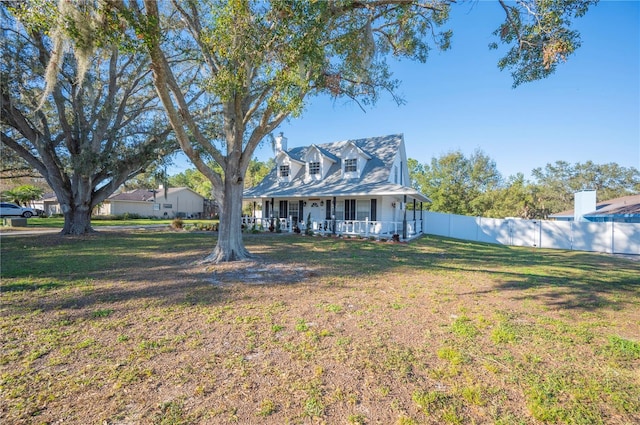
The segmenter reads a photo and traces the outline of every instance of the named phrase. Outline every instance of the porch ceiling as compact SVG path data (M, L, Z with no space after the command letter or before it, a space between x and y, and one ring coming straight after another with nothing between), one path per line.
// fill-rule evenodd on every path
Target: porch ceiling
M415 200L419 202L432 202L429 198L423 194L412 188L386 182L384 183L373 183L357 185L338 184L329 186L325 184L319 185L312 183L304 185L296 185L296 187L284 187L260 193L253 192L249 190L245 192L244 201L253 201L268 198L308 198L313 197L317 198L346 197L356 197L391 196L402 197L406 195L410 200Z

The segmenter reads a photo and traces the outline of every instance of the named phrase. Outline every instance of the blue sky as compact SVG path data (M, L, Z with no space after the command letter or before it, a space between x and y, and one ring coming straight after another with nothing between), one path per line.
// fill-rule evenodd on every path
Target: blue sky
M398 133L404 134L408 156L424 164L450 151L459 150L468 156L478 148L495 161L504 178L522 172L528 179L532 169L560 160L572 163L591 161L599 164L613 162L623 166L640 168L640 0L623 1L602 1L573 25L581 33L582 45L550 78L512 88L511 73L496 68L502 50L488 50L488 44L496 40L492 33L503 19L503 13L497 1L480 1L453 6L451 17L446 27L453 30L452 48L445 52L432 51L425 64L403 60L392 65L393 76L402 82L398 92L407 102L398 107L388 95L364 112L356 104L324 97L313 98L301 117L284 123L275 133L283 131L290 147ZM266 143L254 154L259 160L267 160L272 154L270 146ZM174 174L191 165L179 158L168 173Z

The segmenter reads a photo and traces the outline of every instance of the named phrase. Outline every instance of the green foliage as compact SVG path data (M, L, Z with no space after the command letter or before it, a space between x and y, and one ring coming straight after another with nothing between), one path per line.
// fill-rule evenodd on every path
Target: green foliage
M430 165L421 164L414 159L408 159L408 167L412 186L429 196L434 202L428 205L432 211L458 214L500 218L509 217L516 217L528 219L545 218L552 214L573 208L574 192L586 189L596 189L598 202L640 192L640 171L632 167L622 167L615 163L597 164L590 161L571 165L563 160L532 170L533 181L527 181L521 173L503 180L493 161L479 150L467 159L460 151L448 153L438 158L432 158Z
M41 198L44 193L44 189L31 185L24 185L2 192L2 199L7 200L14 202L19 205L27 205L32 202Z
M471 320L465 316L459 316L452 324L452 332L458 336L470 339L473 338L479 334L478 330Z
M260 409L257 415L263 417L267 417L277 412L278 408L275 402L269 399L265 400L263 400L260 405Z
M62 233L82 234L90 231L90 211L129 179L177 148L175 141L170 139L166 121L160 115L161 109L152 85L148 58L136 51L119 51L115 46L125 45L126 34L119 31L121 25L108 2L49 2L32 0L2 4L3 55L1 97L0 102L3 132L2 143L38 171L64 205L66 223Z
M110 316L113 312L113 310L111 309L99 309L101 310L97 310L92 313L92 317L97 318L102 318Z
M591 161L572 165L565 161L557 161L552 164L548 164L543 168L535 168L532 172L537 189L536 198L546 205L546 214L564 211L573 207L574 193L585 189L596 190L597 202L640 192L640 171L633 167L622 167L615 163L601 164L596 164Z
M520 84L545 78L555 72L558 64L565 61L581 44L579 33L575 30L570 29L571 23L574 19L583 16L591 5L597 4L597 0L578 0L548 1L526 0L521 2L500 2L506 14L506 20L495 30L494 35L498 36L501 42L511 47L507 53L498 63L499 69L511 69L515 87ZM490 48L498 48L497 43L491 43Z
M467 215L481 215L482 211L474 201L483 193L492 191L500 186L502 179L494 161L481 151L478 150L468 158L460 151L450 152L438 158L433 158L430 165L410 164L411 180L423 190L432 200L430 207L433 211Z
M617 336L610 336L607 343L604 348L603 352L617 360L630 361L640 359L640 342L627 339Z
M305 332L309 330L309 326L304 319L300 319L296 322L295 329L296 331L301 332Z

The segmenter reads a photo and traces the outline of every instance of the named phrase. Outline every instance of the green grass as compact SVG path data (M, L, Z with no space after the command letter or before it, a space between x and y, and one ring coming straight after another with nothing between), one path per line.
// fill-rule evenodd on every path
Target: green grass
M108 219L97 217L92 219L91 226L98 228L104 226L132 226L155 225L164 225L168 226L172 223L173 219L146 218L134 219ZM35 217L28 220L28 227L41 228L62 228L64 225L64 218L60 217ZM186 225L207 224L217 224L219 220L191 219L183 219L183 223Z
M640 369L640 301L639 262L598 254L496 246L428 236L407 244L293 235L245 235L247 248L270 266L285 265L266 274L263 284L243 284L246 262L233 265L197 265L214 248L215 235L208 233L131 231L62 238L56 235L2 236L0 304L0 397L3 401L3 420L8 423L51 423L63 418L70 423L133 423L148 420L154 423L428 423L565 424L634 423L640 416L640 383L636 372ZM300 271L300 280L284 279Z

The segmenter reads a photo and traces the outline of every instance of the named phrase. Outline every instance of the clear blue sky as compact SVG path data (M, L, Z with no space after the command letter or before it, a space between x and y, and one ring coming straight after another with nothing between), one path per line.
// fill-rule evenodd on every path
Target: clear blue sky
M511 73L496 68L502 50L488 50L489 43L496 40L492 33L503 20L503 13L497 2L487 0L453 6L447 27L453 30L452 48L445 52L433 51L425 64L403 61L392 64L393 76L402 81L399 93L407 102L398 107L388 95L364 112L354 103L323 97L312 98L302 117L283 124L275 133L283 131L291 147L404 132L407 155L424 164L450 151L459 150L468 156L478 148L495 161L504 178L522 172L528 179L532 169L560 160L573 164L590 160L598 164L614 162L622 166L640 168L640 0L602 1L573 25L581 33L582 45L550 78L512 88ZM265 161L272 155L270 145L266 143L256 151L256 158ZM192 166L179 158L168 173L174 174Z

